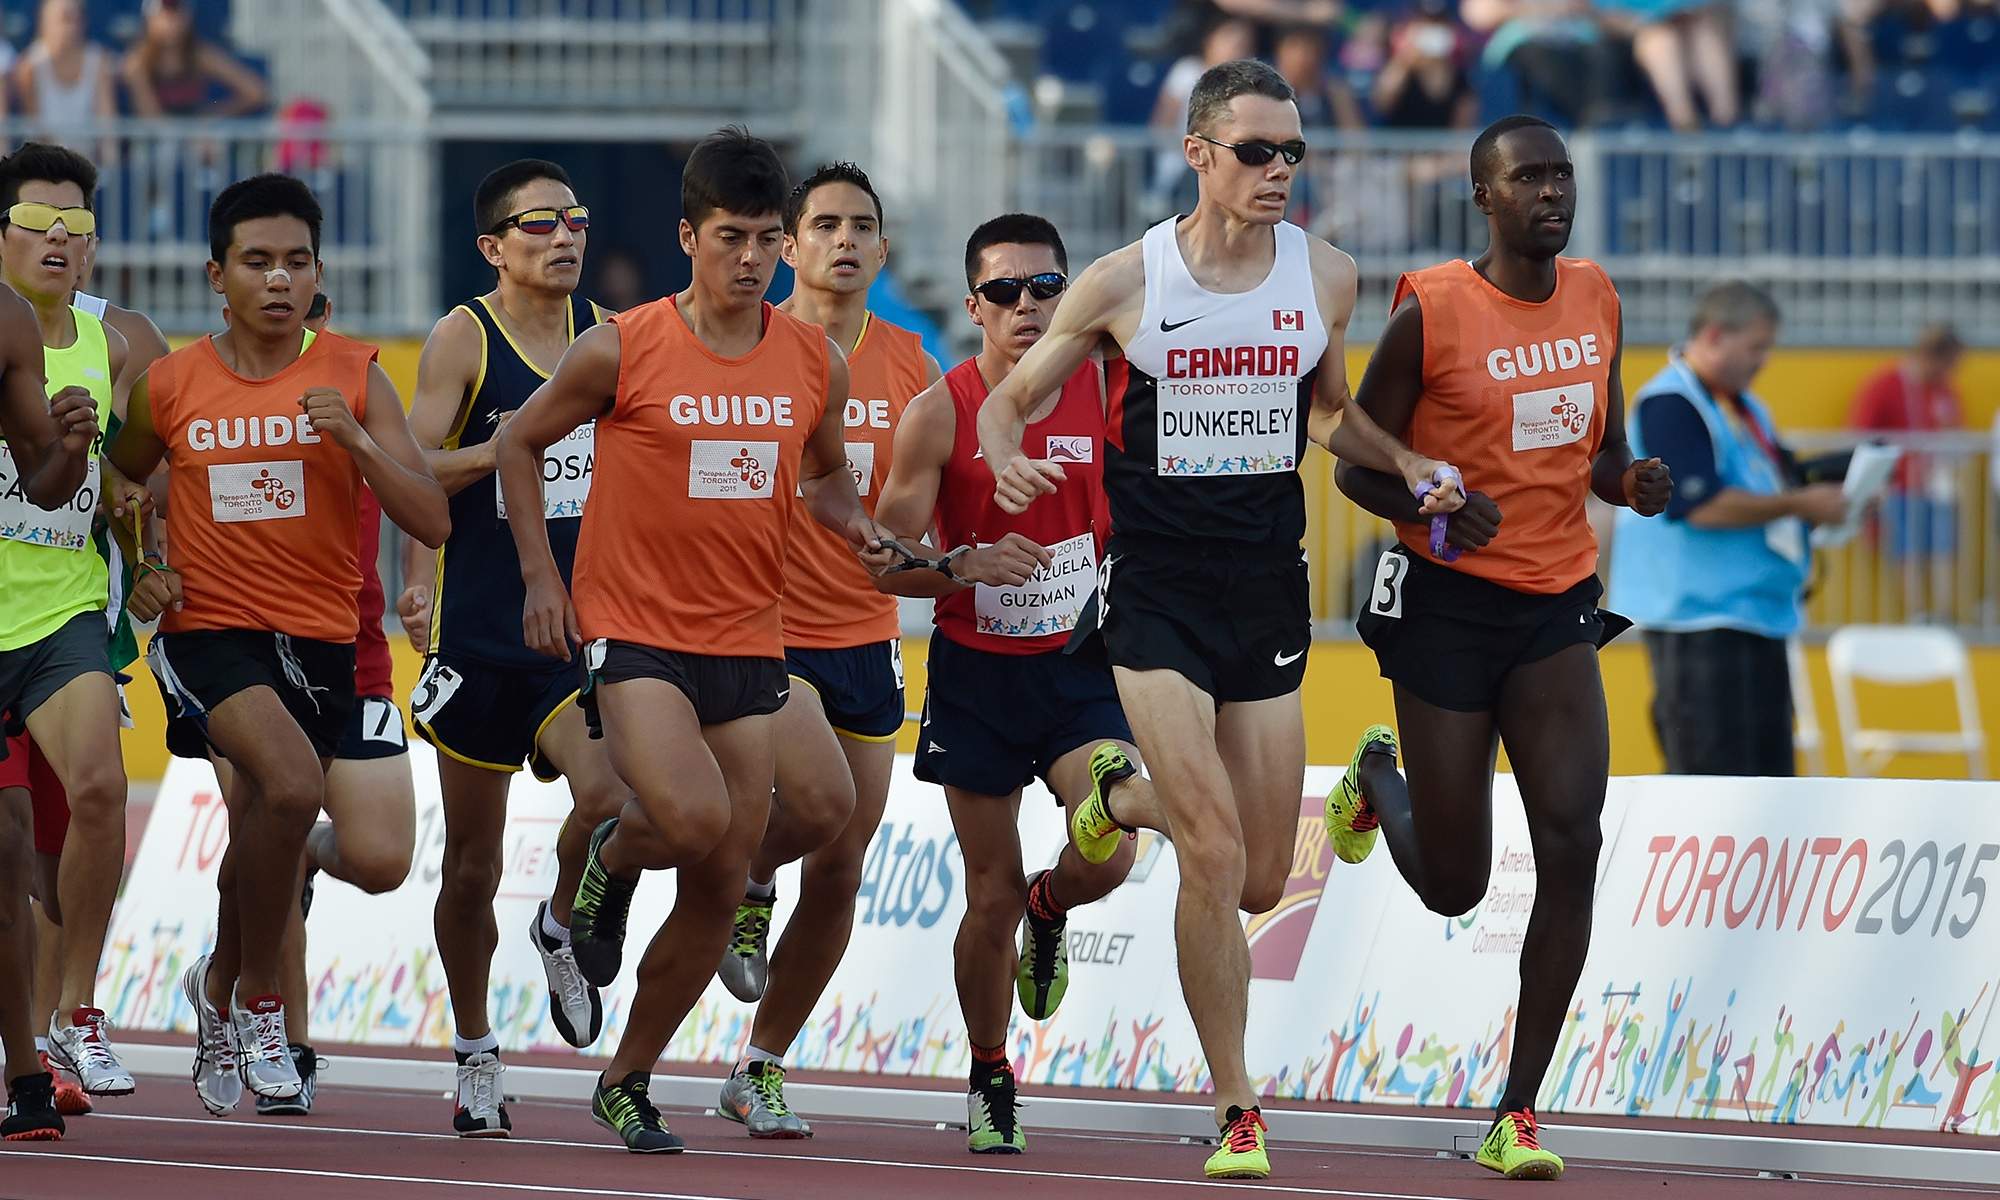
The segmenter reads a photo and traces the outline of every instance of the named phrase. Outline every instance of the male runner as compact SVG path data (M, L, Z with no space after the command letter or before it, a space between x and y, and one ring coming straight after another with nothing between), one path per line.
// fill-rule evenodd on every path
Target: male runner
M783 1097L783 1059L848 947L864 858L884 811L905 707L897 604L876 589L844 538L816 524L800 499L790 518L782 602L786 664L792 692L774 719L777 752L774 802L719 974L737 999L760 1002L744 1057L725 1084L717 1110L759 1138L810 1137L811 1127L790 1110ZM824 166L792 189L784 213L783 259L797 272L794 292L777 309L821 327L846 356L851 381L844 410L846 457L865 508L871 512L890 470L893 433L910 399L942 374L917 335L870 314L867 294L889 255L880 202L865 173L849 162ZM779 865L802 859L800 895L768 969L765 951Z
M1429 909L1457 916L1480 902L1490 866L1491 793L1497 740L1504 741L1526 809L1537 872L1536 899L1520 957L1521 987L1509 1076L1476 1161L1511 1178L1559 1178L1563 1161L1539 1145L1533 1108L1588 948L1609 752L1607 719L1596 650L1630 622L1598 612L1597 543L1584 508L1588 493L1648 516L1664 510L1672 485L1659 459L1633 462L1624 431L1621 304L1609 278L1591 261L1564 258L1576 201L1569 155L1560 134L1537 118L1511 115L1484 130L1470 152L1474 201L1488 217L1491 248L1471 263L1456 260L1402 277L1395 309L1363 380L1357 402L1386 430L1406 435L1418 451L1452 449L1471 491L1441 547L1403 481L1345 463L1340 488L1365 508L1397 522L1401 544L1384 554L1360 629L1393 686L1409 781L1396 772L1397 736L1382 725L1365 732L1347 774L1326 801L1327 832L1339 857L1359 863L1374 846L1378 821L1399 870Z
M966 244L967 311L982 331L982 350L912 401L897 436L895 460L877 514L910 547L932 529L942 558L923 553L932 570L882 575L877 584L900 594L938 597L915 769L918 779L942 785L964 859L967 909L954 944L955 978L971 1051L968 1145L976 1153L1022 1153L1026 1148L1007 1043L1014 990L1031 1020L1053 1014L1067 987L1066 911L1105 896L1123 880L1133 861L1129 842L1096 866L1065 845L1055 869L1025 876L1017 826L1023 786L1038 774L1070 813L1101 793L1117 794L1121 814L1157 815L1151 785L1132 765L1139 759L1112 678L1100 660L1062 653L1090 593L1109 524L1102 481L1106 396L1100 364L1087 360L1031 407L1025 432L1039 459L1063 462L1071 480L1058 499L1020 516L996 506L976 437L978 407L1043 335L1063 299L1067 258L1058 231L1042 217L1012 213L981 224ZM1025 928L1018 956L1014 931Z
M1107 352L1112 396L1104 477L1114 529L1102 570L1096 626L1116 672L1119 694L1158 787L1164 832L1174 840L1181 876L1176 925L1182 988L1213 1078L1222 1143L1205 1168L1210 1177L1265 1177L1264 1125L1242 1055L1251 962L1238 910L1265 911L1279 900L1291 863L1305 752L1299 689L1311 640L1303 490L1296 473L1309 435L1335 453L1399 473L1414 486L1441 466L1400 446L1348 403L1343 340L1355 297L1355 266L1348 256L1282 220L1304 143L1291 87L1272 68L1247 59L1210 68L1193 91L1183 152L1198 178L1200 199L1192 216L1168 221L1084 271L1045 335L980 410L979 438L1003 508L1022 513L1039 494L1060 493L1066 467L1022 454L1020 436L1027 414L1096 349ZM1102 859L1137 816L1089 804L1072 827L1085 857ZM1449 488L1426 503L1456 503Z
M458 1087L453 1126L463 1136L508 1136L512 1122L501 1099L499 1045L488 1016L489 971L499 936L492 905L502 876L508 783L525 761L545 781L567 776L576 811L558 833L559 869L553 892L526 930L548 975L551 1019L564 1039L581 1048L597 1041L603 1021L599 993L577 970L568 932L570 909L591 831L631 797L600 742L592 743L578 696L576 668L534 652L523 639L523 576L495 466L498 432L551 374L576 336L602 321L604 312L578 294L589 213L578 203L563 167L543 160L523 159L497 168L482 180L473 198L477 247L496 273L495 289L441 318L423 349L411 419L413 433L452 502L453 534L434 560L413 566L398 611L423 629L428 661L410 700L416 728L436 749L446 833L434 929L452 1000ZM556 567L567 583L592 473L593 427L587 421L543 455L543 512Z
M849 370L825 332L763 302L780 253L787 182L775 150L738 127L704 137L684 164L680 240L694 267L689 290L627 311L579 335L552 376L501 431L495 456L525 581L524 629L528 646L564 661L581 647L589 680L582 699L604 733L612 764L636 795L592 834L570 921L576 964L590 982L603 987L617 975L631 896L643 869L680 868L675 907L638 966L638 986L620 1044L592 1097L592 1115L636 1152L679 1152L684 1142L668 1131L647 1095L650 1069L724 955L739 894L765 827L774 777L774 721L787 693L780 608L786 536L797 493L813 517L879 566L890 558L857 495L841 438ZM547 537L541 466L545 449L595 418L597 491L611 502L587 507L577 546L573 607Z
M354 652L361 581L356 534L363 483L380 498L386 516L427 545L441 543L450 528L447 504L408 433L399 399L371 348L328 333L308 342L304 319L320 280L320 205L302 182L270 173L235 182L219 194L210 209L210 284L229 301L229 328L158 361L134 388L127 422L110 454L128 477L145 477L165 454L170 460L170 570L182 593L163 615L148 656L167 703L169 748L186 756L212 748L230 761L239 813L218 882L221 896L215 952L193 963L182 982L199 1022L195 1081L199 1098L217 1114L233 1108L246 1084L257 1095L295 1097L303 1085L288 1048L281 988L284 928L298 906L299 862L324 798L324 773L354 706Z
M128 664L104 653L112 580L107 562L94 543L99 488L88 484L66 511L69 527L52 538L38 521L12 532L0 548L9 575L18 570L23 584L63 582L61 611L41 611L35 602L13 608L0 624L53 620L79 637L89 631L101 647L91 660L104 664L75 680L76 693L46 713L44 723L27 722L34 740L64 789L43 788L40 802L51 816L66 804L70 822L64 841L43 840L63 851L54 894L68 926L61 942L61 984L46 1043L53 1063L73 1073L86 1094L128 1094L136 1086L106 1041L104 1014L93 1003L98 964L124 862L124 782L117 733L122 707L112 672ZM88 159L64 147L30 142L0 161L0 225L0 278L35 309L50 386L82 388L114 433L113 383L127 363L124 337L70 304L95 228L96 169ZM115 472L100 469L104 490L119 497L118 509L144 495ZM111 756L111 763L80 764L76 755L85 748ZM108 629L119 628L115 609ZM64 751L51 738L68 741Z

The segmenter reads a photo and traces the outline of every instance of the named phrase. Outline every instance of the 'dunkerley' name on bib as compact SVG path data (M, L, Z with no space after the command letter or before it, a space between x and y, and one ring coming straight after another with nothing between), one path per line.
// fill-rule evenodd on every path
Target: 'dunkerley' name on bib
M1157 381L1158 411L1158 470L1163 476L1274 472L1294 469L1300 371L1298 345L1263 345L1173 348L1166 353L1167 373Z

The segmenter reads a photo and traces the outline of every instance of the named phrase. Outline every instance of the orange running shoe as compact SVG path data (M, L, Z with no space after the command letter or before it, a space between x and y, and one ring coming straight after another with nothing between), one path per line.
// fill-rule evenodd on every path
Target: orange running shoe
M87 1115L94 1111L88 1096L77 1082L55 1068L51 1063L47 1051L39 1051L39 1057L43 1068L51 1074L55 1081L54 1091L56 1111L63 1116Z

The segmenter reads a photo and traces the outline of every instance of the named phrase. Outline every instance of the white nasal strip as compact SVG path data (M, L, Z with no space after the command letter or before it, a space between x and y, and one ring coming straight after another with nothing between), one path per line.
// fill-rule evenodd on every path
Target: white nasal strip
M690 444L689 497L695 498L757 499L771 497L778 463L778 443L774 441L760 442L694 440Z
M1514 394L1513 448L1516 452L1567 445L1581 440L1588 431L1594 408L1594 383L1586 381L1558 387Z
M1296 468L1299 379L1288 376L1242 379L1161 379L1157 385L1157 474L1164 476L1200 476L1275 473Z
M1007 637L1031 637L1065 633L1073 629L1096 580L1096 548L1094 534L1087 532L1047 548L1052 558L1049 566L1038 569L1027 583L1019 585L977 585L975 597L976 624L978 632Z
M594 422L587 422L544 450L542 477L544 518L548 519L581 517L589 490L594 467ZM494 483L498 518L505 519L508 514L505 498L496 472Z
M1049 461L1056 463L1068 462L1091 463L1094 459L1093 438L1087 435L1072 436L1050 435L1046 437L1047 455Z
M851 441L846 444L846 454L849 467L854 477L858 495L865 496L869 495L876 454L876 444L871 441Z
M93 454L89 459L85 482L70 500L54 511L45 510L29 501L17 464L4 444L0 442L0 538L73 551L90 549L90 536L101 485L101 470L98 458Z
M303 462L299 460L210 465L208 469L213 521L222 523L294 518L307 515Z

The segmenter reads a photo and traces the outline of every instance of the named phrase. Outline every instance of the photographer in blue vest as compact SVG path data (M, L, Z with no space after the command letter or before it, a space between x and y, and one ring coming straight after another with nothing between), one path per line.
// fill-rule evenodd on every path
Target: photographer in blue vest
M1696 303L1687 340L1670 354L1668 365L1634 395L1627 426L1635 457L1658 457L1670 468L1675 488L1666 513L1649 518L1618 511L1607 607L1630 617L1643 630L1655 683L1654 724L1670 774L1794 775L1791 698L1786 643L1802 622L1802 593L1809 565L1808 526L1841 521L1847 510L1839 482L1800 483L1799 464L1782 444L1768 408L1748 390L1776 340L1780 312L1771 297L1747 283L1726 282L1709 289Z

